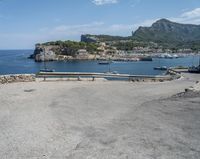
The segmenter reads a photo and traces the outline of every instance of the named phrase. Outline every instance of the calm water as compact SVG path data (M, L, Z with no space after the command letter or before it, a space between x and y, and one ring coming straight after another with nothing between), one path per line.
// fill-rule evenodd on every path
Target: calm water
M137 74L140 75L156 75L161 74L164 72L152 69L155 67L162 66L169 66L167 67L176 66L190 66L193 64L198 64L198 59L199 58L190 56L190 57L181 58L177 59L154 59L153 62L115 62L111 64L111 71L116 71L119 73ZM7 74L30 73L35 73L39 72L40 69L43 69L43 63L37 63L30 59L27 59L28 56L33 53L33 50L0 50L0 74ZM99 65L98 62L94 61L78 61L64 62L60 62L54 61L56 62L48 62L47 65L49 69L55 69L56 71L67 72L108 72L110 66L106 65Z

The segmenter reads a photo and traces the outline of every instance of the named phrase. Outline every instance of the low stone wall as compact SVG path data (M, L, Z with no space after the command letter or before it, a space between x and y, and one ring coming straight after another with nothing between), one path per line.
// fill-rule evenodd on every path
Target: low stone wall
M157 78L144 78L146 77L142 78L132 78L128 81L137 82L159 82L172 81L174 78L170 76L165 76L167 77Z
M36 80L36 78L34 74L16 74L14 75L0 75L0 84L12 83L19 82L32 82Z

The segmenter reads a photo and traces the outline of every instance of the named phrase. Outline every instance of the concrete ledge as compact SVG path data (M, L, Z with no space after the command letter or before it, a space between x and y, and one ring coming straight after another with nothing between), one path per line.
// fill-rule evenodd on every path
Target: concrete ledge
M45 81L51 79L75 79L79 81L83 80L84 79L91 79L91 81L95 81L97 79L102 78L100 79L115 80L125 80L135 82L158 82L171 81L171 80L179 78L180 77L175 75L177 74L173 74L161 76L140 75L119 74L105 73L87 73L81 72L83 73L77 72L53 72L51 73L41 72L36 75L37 78L43 78Z
M36 80L36 78L34 74L13 74L9 75L1 75L0 78L0 84L12 83L19 82L32 82Z

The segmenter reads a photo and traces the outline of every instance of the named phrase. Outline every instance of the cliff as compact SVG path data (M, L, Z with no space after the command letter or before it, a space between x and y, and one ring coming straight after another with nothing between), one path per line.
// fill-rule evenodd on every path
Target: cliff
M55 46L54 48L54 46L50 46L40 45L37 44L35 50L34 49L34 54L29 57L35 59L36 62L48 61L52 61L56 60Z
M97 50L98 46L97 44L93 43L78 42L72 41L57 41L53 42L49 42L41 44L36 44L35 50L33 55L32 55L29 57L35 59L36 62L49 61L59 60L66 59L89 59L92 57L89 55L95 54Z

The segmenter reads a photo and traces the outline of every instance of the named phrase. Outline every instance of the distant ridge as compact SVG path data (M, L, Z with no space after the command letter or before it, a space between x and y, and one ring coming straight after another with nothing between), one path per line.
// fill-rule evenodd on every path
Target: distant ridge
M200 39L200 25L184 24L183 24L172 22L166 19L161 19L153 23L151 27L139 27L139 29L135 31L134 35L133 33L133 38L139 40L146 41L161 42L165 42L167 43L171 42L182 43L194 41L199 41Z
M131 41L129 40L135 41L146 42L144 43L152 42L156 43L164 48L185 48L200 49L200 25L188 24L182 24L170 21L171 20L165 19L161 19L153 23L151 27L144 27L140 26L135 32L132 32L132 36L124 37L119 36L101 35L91 35L87 34L81 36L81 41L88 42L98 42L96 41L104 42L106 41L111 42L122 41L120 40L127 41Z

